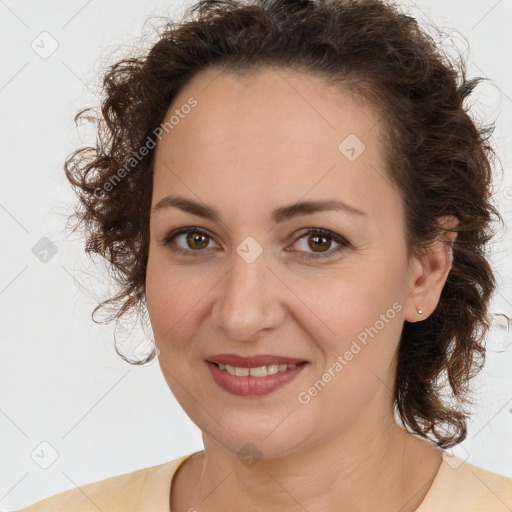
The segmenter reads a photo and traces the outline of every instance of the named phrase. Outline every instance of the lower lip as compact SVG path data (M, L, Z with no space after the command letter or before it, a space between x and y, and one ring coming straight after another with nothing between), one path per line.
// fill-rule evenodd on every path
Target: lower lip
M263 377L245 376L240 376L232 375L226 371L221 369L213 363L207 362L208 367L216 383L225 390L233 394L240 396L260 396L268 394L278 389L291 381L303 370L307 363L303 363L292 369Z

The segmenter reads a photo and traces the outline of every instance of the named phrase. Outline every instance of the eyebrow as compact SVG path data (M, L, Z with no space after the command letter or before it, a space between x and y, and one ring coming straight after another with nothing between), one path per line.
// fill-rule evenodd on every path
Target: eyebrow
M340 211L359 216L367 216L366 213L348 204L338 200L313 200L300 202L280 207L273 211L271 217L274 222L278 223L286 221L296 217L324 211ZM177 208L185 212L210 220L223 222L221 214L214 208L212 207L181 196L166 196L151 208L151 213L153 213L170 208Z

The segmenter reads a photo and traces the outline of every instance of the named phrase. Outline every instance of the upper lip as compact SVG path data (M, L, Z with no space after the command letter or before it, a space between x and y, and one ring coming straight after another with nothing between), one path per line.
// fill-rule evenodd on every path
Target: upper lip
M261 366L266 366L274 364L298 364L306 362L305 360L296 358L267 354L248 356L241 356L234 354L216 354L205 359L209 362L218 363L222 363L237 367L245 368L249 368Z

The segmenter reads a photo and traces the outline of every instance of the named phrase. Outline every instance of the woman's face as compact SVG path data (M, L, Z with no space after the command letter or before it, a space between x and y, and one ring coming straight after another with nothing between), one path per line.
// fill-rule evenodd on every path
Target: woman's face
M335 92L317 78L293 72L262 70L246 77L209 71L197 75L181 92L167 114L173 127L162 137L156 148L152 204L151 235L146 286L147 304L164 377L183 409L201 430L231 452L237 452L250 443L267 458L288 454L355 428L380 428L392 415L394 359L403 324L414 307L410 294L415 276L407 262L403 203L387 177L378 135L384 128L377 114L339 89ZM223 354L277 356L307 362L295 368L292 379L268 392L263 392L289 370L265 377L233 375L207 362L217 357L222 363ZM352 209L310 209L299 206L304 202L322 203L345 202ZM163 200L168 196L198 203L195 214ZM190 228L165 244L164 239L180 228ZM199 214L208 207L217 212L219 219Z

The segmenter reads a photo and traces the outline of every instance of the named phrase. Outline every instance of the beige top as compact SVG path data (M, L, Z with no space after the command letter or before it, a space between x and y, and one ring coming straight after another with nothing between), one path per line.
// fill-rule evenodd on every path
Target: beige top
M100 510L104 512L170 512L169 501L172 478L179 466L193 453L166 463L113 477L63 492L38 502L17 512L96 512ZM486 470L466 462L444 451L441 465L428 493L416 512L512 512L512 479Z

